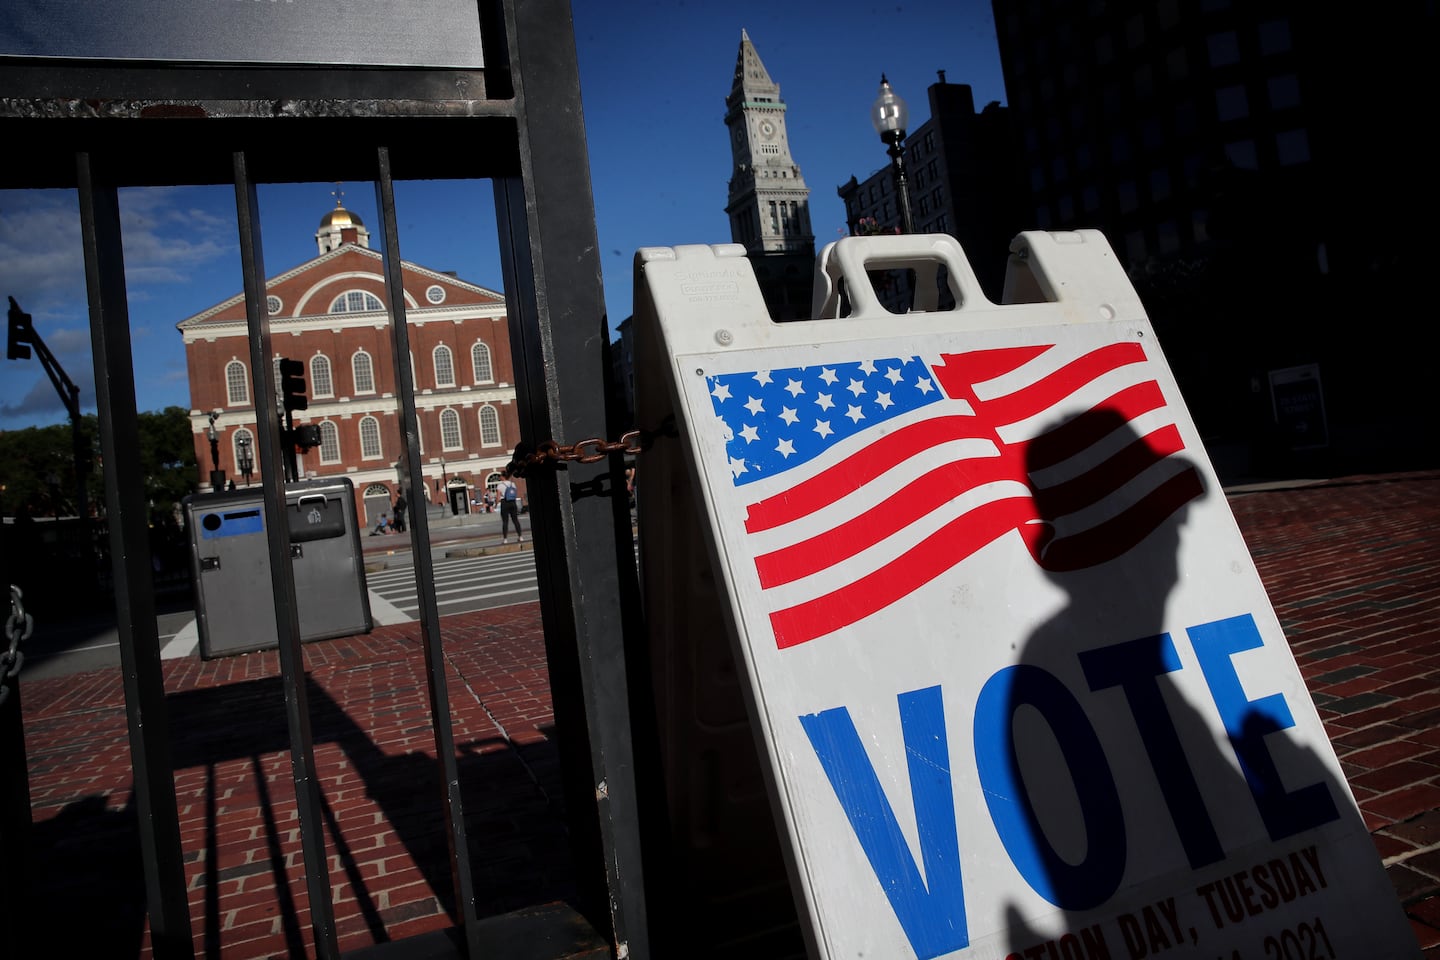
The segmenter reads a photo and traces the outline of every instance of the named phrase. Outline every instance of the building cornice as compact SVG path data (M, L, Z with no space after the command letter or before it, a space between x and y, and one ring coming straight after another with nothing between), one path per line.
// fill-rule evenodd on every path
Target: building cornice
M267 291L302 274L316 269L347 254L358 254L376 261L379 276L383 277L383 257L379 252L351 244L347 244L266 280ZM401 260L402 271L458 287L465 290L495 299L497 306L503 311L504 299L502 294L439 271L433 270L411 262ZM244 302L244 291L177 323L177 329L186 332L197 326L208 325L213 317ZM271 316L271 322L303 319L307 317ZM229 325L232 321L219 321L218 325ZM484 309L485 305L475 304L470 307Z

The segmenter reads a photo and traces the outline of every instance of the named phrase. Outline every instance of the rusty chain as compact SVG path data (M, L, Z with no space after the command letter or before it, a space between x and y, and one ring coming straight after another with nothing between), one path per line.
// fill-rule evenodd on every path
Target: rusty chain
M24 610L21 591L18 586L10 585L10 611L6 623L5 637L7 644L0 652L0 706L8 699L10 689L9 681L17 676L24 663L24 655L19 649L19 644L30 637L33 627L33 617Z
M564 461L585 464L601 462L614 453L639 454L649 450L658 438L664 436L673 437L678 435L675 425L674 416L670 414L655 430L637 429L622 434L618 440L608 441L598 437L587 438L570 445L562 445L551 439L538 444L534 450L526 450L526 444L518 444L508 470L513 474L522 478L530 467L557 466Z

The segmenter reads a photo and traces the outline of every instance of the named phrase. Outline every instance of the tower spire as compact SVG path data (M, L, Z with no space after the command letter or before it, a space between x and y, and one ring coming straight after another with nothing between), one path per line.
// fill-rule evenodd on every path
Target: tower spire
M730 218L733 241L744 245L750 253L802 253L813 256L814 240L809 218L808 191L799 167L791 155L786 125L787 107L780 95L780 86L772 79L747 32L743 28L724 120L731 133L733 168L726 211Z

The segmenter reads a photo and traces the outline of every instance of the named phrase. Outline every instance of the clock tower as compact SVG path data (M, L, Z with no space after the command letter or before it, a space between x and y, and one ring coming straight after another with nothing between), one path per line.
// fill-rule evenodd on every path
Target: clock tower
M747 33L743 30L725 117L733 160L726 212L730 220L732 240L745 246L775 319L788 319L808 312L815 249L808 202L809 190L791 153L786 126L786 106Z

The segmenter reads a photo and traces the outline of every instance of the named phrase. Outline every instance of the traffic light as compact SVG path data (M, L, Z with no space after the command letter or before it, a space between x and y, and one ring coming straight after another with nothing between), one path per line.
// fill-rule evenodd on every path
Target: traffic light
M314 424L308 424L294 427L294 445L307 452L312 449L321 445L321 439L319 426Z
M7 357L12 360L31 358L31 351L30 345L33 335L32 316L22 312L12 295L9 299L8 324Z
M304 366L302 361L283 357L279 364L282 400L285 411L304 410L309 406L305 392L306 386L303 378Z

